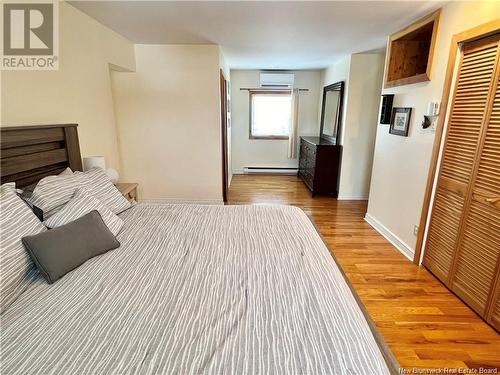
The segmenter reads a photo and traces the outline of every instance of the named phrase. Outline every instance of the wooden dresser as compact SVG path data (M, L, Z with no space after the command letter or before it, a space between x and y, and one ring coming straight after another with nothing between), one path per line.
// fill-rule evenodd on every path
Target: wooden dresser
M319 137L300 137L299 167L298 175L304 182L311 191L313 196L316 194L338 196L338 183L340 172L341 146L333 144L326 140Z

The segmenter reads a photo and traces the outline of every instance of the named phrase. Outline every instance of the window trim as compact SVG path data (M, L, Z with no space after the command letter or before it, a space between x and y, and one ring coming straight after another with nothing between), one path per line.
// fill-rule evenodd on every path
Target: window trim
M252 99L254 94L272 94L291 95L291 90L287 89L281 90L249 90L249 139L260 140L289 140L289 136L272 135L264 136L256 136L252 134L252 112L253 107L252 103L253 103Z

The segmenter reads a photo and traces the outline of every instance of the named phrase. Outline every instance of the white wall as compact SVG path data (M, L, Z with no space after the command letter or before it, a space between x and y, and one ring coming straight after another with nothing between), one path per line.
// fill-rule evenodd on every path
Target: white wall
M123 180L139 182L140 199L200 201L220 202L222 198L221 183L222 179L220 131L219 47L215 45L135 45L136 73L113 72L112 76L115 110L120 136L120 147L122 158Z
M378 114L380 101L380 93L382 85L385 55L381 53L364 53L348 56L326 69L323 74L322 82L324 86L340 81L345 81L344 106L340 145L343 145L340 182L339 187L339 199L367 199L369 190Z
M432 81L383 90L383 93L395 93L394 106L413 107L408 138L389 134L387 125L378 125L367 218L375 221L399 243L402 250L411 255L415 250L416 237L413 233L414 225L419 223L426 182L435 134L429 129L423 130L420 125L428 102L441 100L450 44L453 35L494 19L500 14L500 2L476 1L472 2L453 2L443 6L433 62Z
M124 69L135 70L134 50L132 43L99 23L65 2L60 2L60 20L60 58L58 71L3 71L1 84L2 98L1 126L10 126L67 123L79 123L78 129L82 156L97 155L104 155L108 166L119 168L119 156L110 82L109 63Z
M288 140L267 140L249 139L249 91L240 91L241 87L259 87L260 81L260 70L231 70L232 139L232 167L233 173L242 173L244 167L250 166L277 167L284 167L297 168L299 159L288 159L287 155L288 149ZM309 92L301 92L299 99L299 119L298 132L299 136L311 135L318 136L319 130L318 107L320 87L320 71L292 71L295 75L295 86L299 88L308 88Z

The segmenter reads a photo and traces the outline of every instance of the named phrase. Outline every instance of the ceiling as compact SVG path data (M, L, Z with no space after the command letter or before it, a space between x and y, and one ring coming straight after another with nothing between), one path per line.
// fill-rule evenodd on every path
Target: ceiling
M340 58L348 54L383 48L389 35L441 6L444 1L347 1L313 2L273 1L268 2L252 1L229 2L218 1L68 1L74 6L134 42L140 44L217 44L221 46L227 63L234 69L309 69L324 68Z

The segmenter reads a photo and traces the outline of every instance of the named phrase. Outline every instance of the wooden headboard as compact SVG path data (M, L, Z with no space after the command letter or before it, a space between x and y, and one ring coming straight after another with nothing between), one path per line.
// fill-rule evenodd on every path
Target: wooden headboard
M58 174L68 167L74 170L82 171L82 164L77 129L78 124L60 124L54 125L7 127L1 127L1 137L0 141L1 147L0 159L1 165L0 171L2 184L8 182L16 182L16 187L21 188L36 183L41 179L49 175Z

